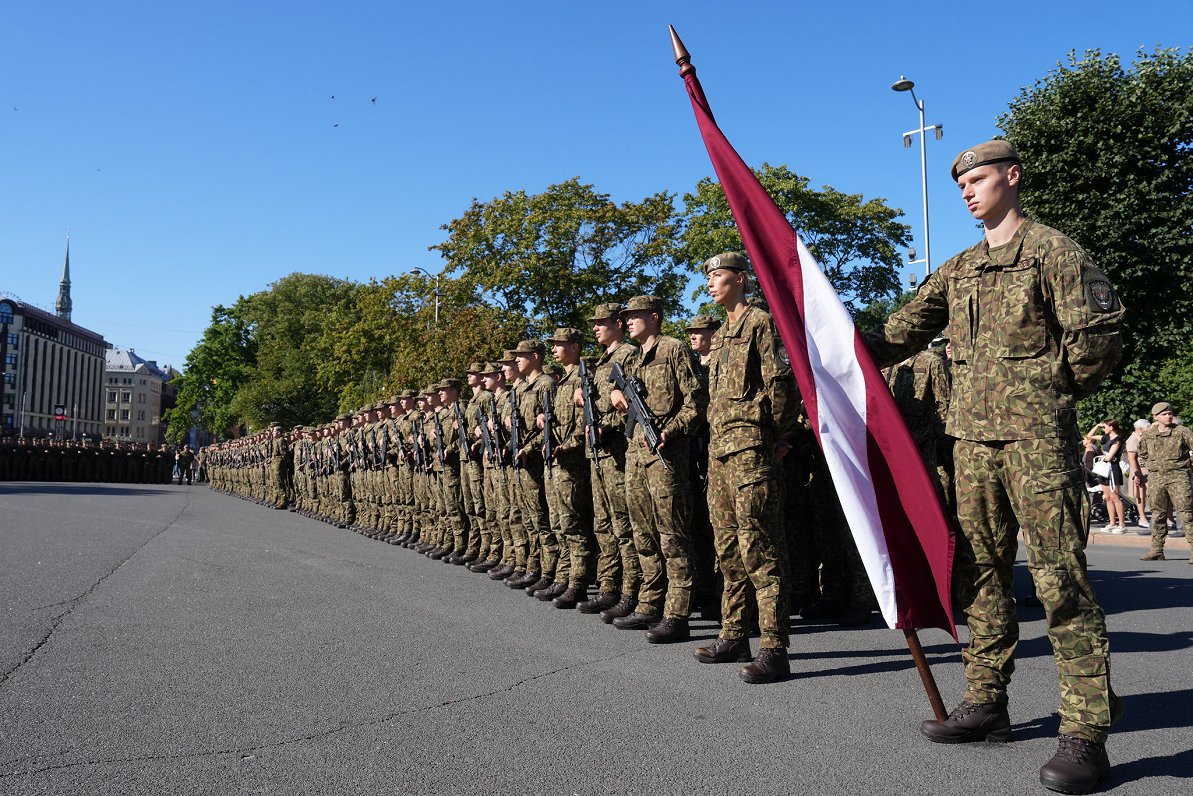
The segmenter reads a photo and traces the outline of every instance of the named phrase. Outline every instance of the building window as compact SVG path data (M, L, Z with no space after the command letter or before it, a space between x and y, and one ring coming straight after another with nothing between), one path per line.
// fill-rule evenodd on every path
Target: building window
M3 421L4 427L10 429L14 427L14 416L9 414L5 414ZM3 316L0 316L0 319L2 319ZM0 320L0 323L4 321ZM8 317L11 319L11 316Z
M143 393L138 395L138 403L144 403L145 401L145 396Z
M130 420L130 410L125 409L120 411L120 418L122 421L126 421Z
M15 396L11 393L5 393L2 400L3 406L10 409L13 408L15 401Z
M15 384L16 374L7 371L4 375L4 383L8 385Z
M107 409L107 421L116 421L116 409Z
M12 306L7 303L0 305L0 324L10 324L14 322L14 317L12 313Z
M17 367L17 355L13 353L8 353L10 354L6 354L5 361L6 366Z
M144 421L145 419L145 414L144 410L139 410L137 414L137 418L135 418L139 421Z
M8 333L7 338L8 346L11 348L18 348L19 336L15 333Z
M111 403L115 403L117 399L117 393L113 390L109 390L107 393L107 402Z
M121 391L121 403L131 403L131 392L127 391Z

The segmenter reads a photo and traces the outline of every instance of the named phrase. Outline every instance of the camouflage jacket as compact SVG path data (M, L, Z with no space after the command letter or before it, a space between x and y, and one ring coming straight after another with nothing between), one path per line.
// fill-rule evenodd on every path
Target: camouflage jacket
M776 438L786 432L797 416L798 396L792 373L771 315L756 307L748 306L736 322L728 321L713 335L708 361L709 404L707 413L710 430L709 456L718 457L761 446L772 448Z
M947 261L925 281L911 302L888 319L881 333L867 340L880 367L894 364L925 345L945 327L953 348L952 393L945 432L962 440L987 441L1064 437L1076 427L1075 401L1092 393L1119 360L1122 352L1121 321L1125 310L1105 275L1078 245L1057 231L1025 219L1009 243L991 250L985 240Z
M701 384L695 373L688 347L675 338L659 335L649 350L639 348L625 366L626 372L637 377L643 386L646 407L656 420L658 432L672 439L694 432L704 424L708 405L708 392Z
M885 374L888 386L916 444L934 443L944 435L951 390L951 380L946 357L942 348L936 348L920 352L889 369Z
M1186 427L1174 425L1167 428L1157 422L1143 432L1140 441L1138 454L1141 464L1146 467L1151 475L1193 469L1191 462L1191 452L1193 452L1193 431Z
M537 416L543 412L543 392L555 390L555 382L550 376L542 373L532 381L523 381L517 388L518 407L521 419L521 451L526 457L536 456L541 459L542 432L537 423Z
M596 396L594 408L598 423L602 450L607 453L610 448L624 448L625 417L614 408L609 398L614 387L611 381L612 366L619 362L623 368L628 368L627 364L636 354L637 348L627 341L619 344L611 351L606 351L597 361L592 373ZM589 455L595 455L590 450Z
M574 393L580 386L579 370L577 365L566 366L564 377L558 382L553 405L555 422L553 428L554 439L556 446L556 455L565 460L582 459L584 453L585 441L582 409L574 403Z

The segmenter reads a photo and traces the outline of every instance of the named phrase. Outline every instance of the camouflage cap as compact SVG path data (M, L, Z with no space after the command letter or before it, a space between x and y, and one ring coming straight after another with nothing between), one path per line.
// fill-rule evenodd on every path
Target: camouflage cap
M270 423L270 428L282 428L282 424L279 422L275 421Z
M715 331L721 327L721 321L710 316L701 314L694 317L690 322L685 330L688 334L697 331Z
M622 315L634 312L645 312L656 313L662 316L663 312L663 301L657 297L646 295L632 297L622 311Z
M728 270L740 272L749 272L750 268L749 264L745 256L738 252L726 252L712 257L705 261L703 265L703 270L706 275L716 270Z
M588 319L590 321L596 321L619 317L624 309L624 306L618 303L603 303L595 307Z
M486 375L495 374L499 374L502 369L500 362L485 362L485 368L482 372Z
M1015 149L1008 141L995 139L982 143L957 155L953 162L950 173L954 181L967 172L975 168L986 165L1005 162L1020 163L1020 159Z
M485 363L481 361L475 361L470 363L466 371L467 374L477 374L484 373Z
M383 411L387 408L387 403L383 400L372 405L371 410L375 412Z
M438 389L438 384L431 384L426 387L423 394L429 397L433 395L437 395Z
M516 356L516 350L512 349L505 349L503 353L503 358L497 362L501 365L511 364L514 360Z
M349 421L352 419L352 415L349 413L344 413L336 417L336 421Z
M515 355L537 354L541 356L546 352L543 343L538 340L528 340L520 341L514 351Z
M438 386L439 390L448 389L454 389L458 391L462 389L462 384L460 380L454 377L450 377L442 380Z
M397 399L412 399L416 397L415 391L408 389L400 391L397 395Z
M1157 415L1163 412L1168 412L1173 411L1172 406L1169 402L1158 402L1153 406L1151 411L1152 415Z
M400 400L400 394L389 397L382 403L386 406L393 406L398 404Z
M583 344L583 334L577 329L570 327L560 327L555 330L554 335L546 339L545 342L556 344L567 344L572 343L579 344Z
M565 373L564 368L558 363L551 362L544 368L544 372L555 377L562 377Z

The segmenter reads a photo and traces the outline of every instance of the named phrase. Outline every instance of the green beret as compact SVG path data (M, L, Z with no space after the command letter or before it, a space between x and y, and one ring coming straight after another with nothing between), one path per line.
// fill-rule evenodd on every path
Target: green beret
M588 320L591 321L598 321L613 318L618 318L625 307L618 303L605 303L597 306L592 312Z
M1153 406L1151 411L1152 415L1157 415L1163 412L1173 411L1170 402L1158 402Z
M982 143L957 155L952 165L950 173L954 181L967 172L975 168L986 165L1005 162L1020 163L1020 159L1015 149L1008 141L996 139Z
M727 252L712 257L705 261L703 268L706 275L715 270L729 270L739 272L750 272L750 265L743 254L736 252Z

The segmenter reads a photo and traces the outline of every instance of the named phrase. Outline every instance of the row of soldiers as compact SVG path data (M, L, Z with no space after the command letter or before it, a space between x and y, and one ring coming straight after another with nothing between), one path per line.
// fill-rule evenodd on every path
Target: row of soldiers
M112 440L68 440L64 439L0 437L0 481L51 481L162 484L171 482L179 452L173 446Z
M688 639L687 617L696 610L742 636L760 627L764 648L786 647L789 614L856 625L871 621L874 599L811 431L799 417L799 398L779 343L767 348L772 397L751 402L749 412L781 412L762 440L745 439L743 451L761 444L788 454L757 471L775 495L767 501L767 523L781 530L774 582L759 589L741 573L730 578L735 594L726 599L724 552L718 553L709 505L709 451L735 447L733 427L714 437L707 418L710 378L747 365L745 352L734 348L741 323L718 345L719 321L700 315L687 327L691 346L659 333L663 307L657 298L642 295L626 303L599 305L590 318L601 356L587 361L581 355L585 336L575 328L559 328L547 341L524 340L497 361L471 363L464 382L450 377L419 392L408 390L319 427L284 431L277 423L257 436L214 445L205 452L211 486L280 509L287 508L482 574L562 609L577 609L621 628L645 630L648 642L661 643ZM754 321L774 343L778 340L768 314L755 307ZM715 652L698 660L748 660L748 643L727 658ZM547 344L558 365L553 374L545 364ZM751 682L767 681L783 673L767 670Z

